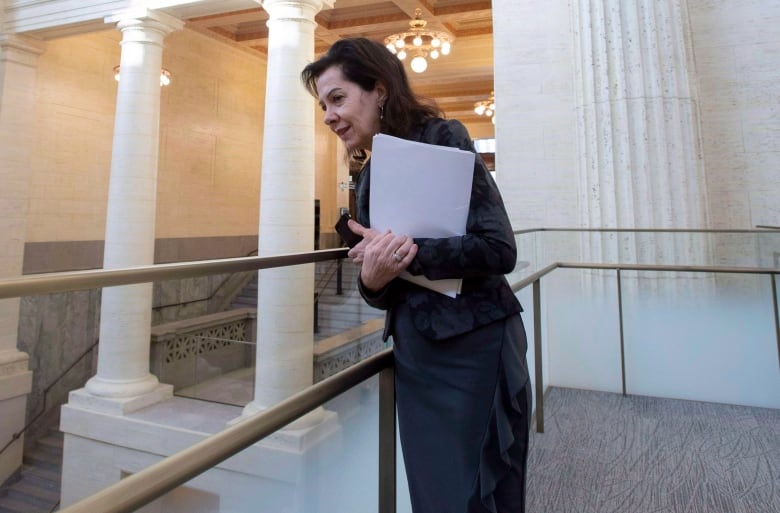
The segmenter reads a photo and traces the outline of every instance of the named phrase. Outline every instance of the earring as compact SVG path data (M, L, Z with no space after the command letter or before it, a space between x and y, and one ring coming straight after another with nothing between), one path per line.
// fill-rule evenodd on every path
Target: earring
M379 106L379 116L380 120L383 120L384 116L384 106L383 104Z

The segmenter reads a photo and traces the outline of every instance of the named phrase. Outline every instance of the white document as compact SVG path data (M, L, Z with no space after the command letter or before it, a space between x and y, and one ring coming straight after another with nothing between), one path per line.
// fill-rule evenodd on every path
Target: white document
M445 238L465 234L472 185L475 153L454 148L410 141L383 134L374 136L372 145L369 212L372 228L382 231L389 229L395 233L424 238ZM400 277L452 297L460 293L462 279L431 280L405 272Z

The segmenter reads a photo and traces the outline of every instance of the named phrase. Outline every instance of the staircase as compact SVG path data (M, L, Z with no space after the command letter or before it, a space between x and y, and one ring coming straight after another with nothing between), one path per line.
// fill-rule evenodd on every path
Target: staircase
M318 331L314 336L318 340L337 334L359 326L368 320L384 317L384 313L367 305L360 295L357 286L359 267L345 259L341 265L342 279L342 287L341 294L338 294L336 269L336 262L322 262L317 267L315 283L323 285L318 298Z
M361 325L364 321L384 316L383 312L370 307L361 298L357 288L358 267L347 261L343 261L342 268L342 294L338 294L336 267L335 260L315 263L315 287L319 287L318 294L317 324L318 330L315 334L315 340L319 340ZM257 274L252 279L241 291L232 302L231 308L257 308Z
M236 296L231 304L231 309L246 308L248 307L253 308L257 308L257 297L258 285L257 272L254 272L252 278L241 290L237 296Z
M7 484L0 489L0 513L49 513L59 509L63 440L64 436L59 430L51 430L47 435L38 440L35 446L30 449L26 449L20 475L17 480Z

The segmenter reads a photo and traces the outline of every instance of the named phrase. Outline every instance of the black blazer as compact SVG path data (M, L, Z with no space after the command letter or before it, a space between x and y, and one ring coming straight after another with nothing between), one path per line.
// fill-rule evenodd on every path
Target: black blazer
M522 311L520 304L504 276L515 268L517 254L514 234L497 186L478 153L475 160L473 183L465 235L446 238L414 238L419 250L414 260L407 269L412 275L422 275L430 279L463 278L462 291L455 299L397 278L377 293L366 290L359 281L360 294L372 307L387 310L384 339L391 335L394 306L406 300L412 313L414 325L421 334L430 339L440 340L459 335ZM457 120L445 120L436 118L428 121L413 132L408 139L436 145L455 147L476 153L471 139L465 127ZM357 221L369 228L370 159L357 177L356 188Z

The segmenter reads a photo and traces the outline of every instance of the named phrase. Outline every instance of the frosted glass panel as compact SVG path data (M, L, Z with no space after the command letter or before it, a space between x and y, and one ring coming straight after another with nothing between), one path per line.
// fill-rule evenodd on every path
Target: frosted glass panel
M627 393L747 405L780 408L780 379L770 277L763 275L738 275L730 274L677 276L673 280L661 273L643 272L636 279L623 279L624 331L626 346Z
M275 434L186 483L140 510L144 513L210 513L215 511L241 513L277 513L378 512L378 381L375 377L326 403L324 409L334 415L331 427L314 436L292 432ZM397 451L398 513L411 512L400 446ZM300 448L295 449L296 441L302 442Z
M616 279L615 271L599 272L571 269L558 269L542 279L542 301L544 305L545 328L544 333L548 355L548 385L613 392L622 392Z

